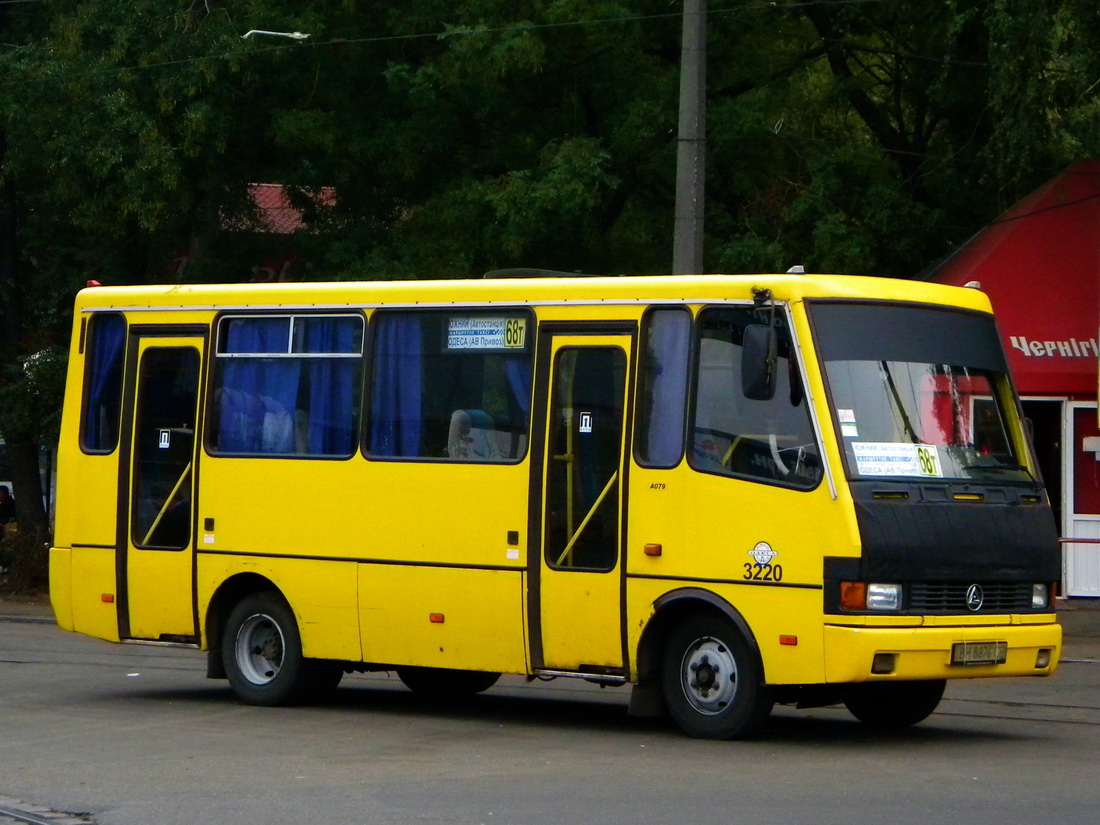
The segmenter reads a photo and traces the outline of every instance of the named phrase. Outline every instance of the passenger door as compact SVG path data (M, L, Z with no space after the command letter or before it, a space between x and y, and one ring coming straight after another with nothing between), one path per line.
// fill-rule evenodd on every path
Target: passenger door
M532 464L533 509L530 559L532 664L535 670L589 673L614 676L626 675L622 629L623 503L630 365L634 343L633 334L614 334L614 326L604 334L544 334L540 339L537 372L540 433L541 455Z
M124 452L121 471L119 513L119 634L124 638L182 641L193 641L198 638L194 608L194 502L197 471L200 410L199 398L205 337L181 335L178 330L145 332L138 328L131 331L124 420Z

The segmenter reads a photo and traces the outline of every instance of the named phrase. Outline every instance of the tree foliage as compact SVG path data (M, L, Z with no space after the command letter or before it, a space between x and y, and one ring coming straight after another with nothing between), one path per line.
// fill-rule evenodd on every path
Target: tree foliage
M250 215L249 182L285 183L309 217L311 230L298 238L317 278L467 277L515 265L599 272L658 273L670 268L681 19L678 6L663 0L411 0L396 4L272 0L47 0L0 6L0 289L6 346L0 358L0 432L9 442L48 443L56 428L60 365L73 292L90 277L111 284L175 278L168 262L185 250L197 253L188 279L249 279L244 239L225 230L227 218ZM1074 160L1099 152L1100 7L1087 0L895 0L878 2L710 0L706 269L735 272L785 269L796 262L812 270L912 277L973 233L1021 195ZM308 41L243 34L250 29L308 32ZM321 210L309 196L326 186L336 189L336 207Z

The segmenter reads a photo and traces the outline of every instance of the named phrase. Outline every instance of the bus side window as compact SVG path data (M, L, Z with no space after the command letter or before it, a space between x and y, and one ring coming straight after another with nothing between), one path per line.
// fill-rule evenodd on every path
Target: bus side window
M373 367L369 407L367 452L373 458L415 458L463 462L515 463L526 455L530 413L533 363L533 348L526 331L532 320L524 310L499 313L381 312L374 316Z
M740 375L742 342L745 327L770 321L769 316L750 309L714 308L701 312L694 411L694 440L689 463L699 470L806 488L816 486L822 475L821 461L798 371L791 337L781 316L778 330L778 358L776 393L768 400L752 400L743 395Z
M111 453L117 447L119 434L126 332L126 323L122 314L94 314L89 323L84 392L83 423L81 430L82 447L88 453Z
M686 308L653 308L643 319L643 356L638 397L638 430L635 443L636 457L639 465L671 469L680 462L683 452L688 376L688 365L692 319Z
M359 395L363 339L363 317L356 315L272 315L268 316L226 316L220 321L216 356L212 415L208 419L210 453L225 455L308 455L322 457L348 457L355 452L358 427Z

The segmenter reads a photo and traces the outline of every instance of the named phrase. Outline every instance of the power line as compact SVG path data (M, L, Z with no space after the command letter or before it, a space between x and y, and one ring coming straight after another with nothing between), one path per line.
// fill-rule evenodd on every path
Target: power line
M224 60L293 49L402 42L427 39L442 40L454 37L610 25L682 18L682 12L670 12L660 14L545 23L531 23L492 27L449 28L442 31L357 38L333 38L327 41L270 46L263 48L125 66L113 66L56 76L11 80L0 83L0 88L43 83L61 82L99 74L139 71L178 66L209 60ZM710 16L766 11L788 11L823 3L815 2L793 2L781 4L766 0L758 3L709 10ZM871 5L891 2L891 0L829 0L825 5L834 6ZM0 0L0 5L20 3L43 2L45 0ZM912 56L916 59L947 61L941 59ZM894 52L903 58L907 55ZM860 48L871 48L850 44Z

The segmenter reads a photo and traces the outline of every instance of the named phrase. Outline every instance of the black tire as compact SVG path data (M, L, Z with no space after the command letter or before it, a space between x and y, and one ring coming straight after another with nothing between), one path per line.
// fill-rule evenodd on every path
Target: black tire
M458 699L467 697L480 693L494 686L500 677L500 673L490 672L459 670L425 667L405 666L396 669L397 674L406 687L416 693L435 700Z
M716 615L698 614L689 617L675 627L667 640L663 659L662 678L666 704L671 716L684 733L695 738L712 739L746 738L759 730L770 714L774 701L772 693L763 683L762 667L756 654L744 637L728 619Z
M268 706L294 704L311 697L320 685L318 663L304 658L299 631L292 611L284 599L276 592L259 592L243 598L230 612L221 645L223 663L230 685L240 699L249 704ZM329 683L333 688L332 676L329 672Z
M862 683L846 688L844 696L844 704L853 715L863 723L880 728L898 728L907 727L921 722L934 712L942 698L946 684L946 680L927 680L872 683Z
M332 699L344 675L345 671L342 663L323 660L311 660L307 659L306 662L309 668L311 682L305 694L310 701L323 703Z

